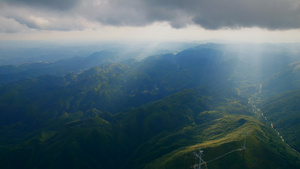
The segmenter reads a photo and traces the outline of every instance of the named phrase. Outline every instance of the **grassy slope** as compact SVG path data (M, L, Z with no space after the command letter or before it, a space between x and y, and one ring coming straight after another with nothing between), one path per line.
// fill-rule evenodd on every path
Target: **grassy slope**
M300 157L284 145L274 131L249 116L248 109L243 100L238 100L238 96L229 93L215 95L202 88L196 88L182 91L162 99L132 110L127 113L122 113L113 117L110 122L98 117L70 122L53 130L47 129L41 130L33 138L19 144L3 147L0 156L0 164L6 168L76 168L103 168L107 169L120 168L188 168L196 162L191 153L199 147L205 151L204 160L209 160L234 149L241 148L244 137L243 131L249 132L246 152L235 152L211 163L207 164L210 168L220 168L227 164L231 168L273 168L277 167L284 168L295 168L296 162Z
M267 118L268 120L268 124L271 123L273 124L275 129L278 130L288 144L289 144L298 151L300 151L300 134L298 131L300 130L300 126L299 119L300 121L300 116L299 112L300 108L299 101L300 103L300 90L294 90L292 91L288 91L264 101L261 105L261 109L264 114Z
M173 168L189 168L200 160L195 160L194 156L191 152L198 151L199 148L204 151L204 161L209 161L226 153L239 148L243 145L244 139L243 131L249 132L248 137L247 135L246 151L238 151L234 152L214 161L207 163L207 167L216 169L219 168L237 168L299 168L300 166L299 160L300 156L287 146L283 144L273 131L256 120L248 117L237 117L229 116L226 118L218 119L217 126L213 125L206 131L212 132L223 129L227 124L223 121L230 120L234 121L247 120L244 124L228 132L223 133L219 136L215 136L211 141L208 136L208 140L194 145L182 147L171 152L163 156L148 164L144 167L145 169L160 168L164 169Z

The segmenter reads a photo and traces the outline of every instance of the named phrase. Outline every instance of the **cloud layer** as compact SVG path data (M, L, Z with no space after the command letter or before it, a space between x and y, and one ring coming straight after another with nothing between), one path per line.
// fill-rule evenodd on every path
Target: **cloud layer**
M144 26L152 24L156 22L166 22L175 28L182 28L188 25L198 25L203 28L212 30L226 28L237 29L247 27L258 27L273 30L300 29L300 0L63 0L0 0L0 32L14 32L20 29L53 30L71 30L92 29L96 28L100 25L123 26ZM9 22L10 26L6 26Z

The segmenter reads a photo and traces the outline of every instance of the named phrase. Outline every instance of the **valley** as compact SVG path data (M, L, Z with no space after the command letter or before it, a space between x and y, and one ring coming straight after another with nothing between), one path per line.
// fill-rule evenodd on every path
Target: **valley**
M136 60L133 53L128 53L126 59L119 56L123 51L99 51L85 57L64 59L50 64L42 63L33 63L17 66L0 66L0 165L7 169L24 168L58 168L98 168L113 169L117 168L144 169L193 168L200 160L192 152L204 151L202 168L242 168L246 169L257 168L269 168L296 169L300 168L300 159L299 148L300 138L299 75L300 53L291 53L284 45L272 50L274 46L270 45L260 46L256 44L248 45L253 53L259 47L260 55L254 55L247 50L234 50L226 44L207 43L188 47L174 53L164 52ZM245 146L245 132L248 132Z
M270 125L273 130L278 134L278 137L280 137L282 141L283 142L285 142L290 148L291 146L287 143L286 143L282 135L280 135L280 134L276 129L276 127L274 127L273 122L269 121L268 120L268 119L264 114L255 104L256 100L260 99L258 98L260 97L256 97L261 93L261 89L262 85L260 83L260 90L259 92L254 94L253 97L248 98L249 101L248 102L252 108L253 112L258 119L262 120L265 124ZM292 148L295 152L299 153L298 151L293 148Z

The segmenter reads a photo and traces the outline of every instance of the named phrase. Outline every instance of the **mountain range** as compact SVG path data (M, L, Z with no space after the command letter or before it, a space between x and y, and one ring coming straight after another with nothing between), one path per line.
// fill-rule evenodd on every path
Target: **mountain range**
M202 166L208 168L273 168L300 168L299 105L299 70L300 53L292 52L286 46L266 45L262 51L260 46L248 44L247 50L235 50L223 44L213 44L210 43L188 48L177 53L160 53L138 60L133 56L121 58L119 52L107 51L96 52L86 57L74 57L49 63L30 63L19 65L0 66L0 165L6 168L102 168L109 169L118 168L144 169L156 168L191 168L200 161L193 153L204 149L203 162Z

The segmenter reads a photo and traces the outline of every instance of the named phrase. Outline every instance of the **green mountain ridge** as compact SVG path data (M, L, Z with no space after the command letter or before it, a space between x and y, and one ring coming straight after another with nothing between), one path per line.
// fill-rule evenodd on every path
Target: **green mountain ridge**
M237 105L243 103L233 103L234 97L228 100L225 106L217 97L210 94L207 96L201 94L208 94L203 88L182 91L159 101L154 102L136 109L124 114L117 114L110 122L98 117L66 123L61 128L56 131L42 131L35 139L31 139L19 145L10 148L0 155L2 160L1 164L10 168L18 168L22 166L26 168L119 168L156 168L158 164L161 168L170 167L177 168L188 167L193 164L193 160L189 160L179 165L179 158L185 159L184 155L177 155L177 153L190 153L200 147L207 151L208 157L212 157L209 152L218 150L210 150L214 147L226 147L220 148L220 152L224 152L229 149L226 145L236 145L228 147L239 149L243 142L243 132L248 130L250 138L247 143L254 141L258 142L264 146L255 145L254 149L256 149L267 154L271 159L269 163L265 161L259 162L255 161L254 154L247 154L251 149L245 151L247 158L254 160L257 166L264 166L268 167L277 166L284 168L296 168L297 163L292 163L289 158L297 158L297 154L293 153L289 148L279 143L275 133L270 129L255 119L244 115L239 115L242 111L238 110L235 115L230 106L237 107L241 107L246 112L248 108L247 105ZM233 168L252 168L253 164L245 162L241 164L231 161ZM282 158L286 159L286 164L277 163L273 164L273 159L278 159ZM276 146L278 150L286 154L285 158L272 149ZM218 164L212 163L213 166L220 167L222 163ZM268 145L270 141L273 145L274 144L272 148ZM175 157L167 157L175 153ZM13 163L16 159L19 163ZM166 161L162 164L160 160ZM271 137L275 141L270 140Z
M268 120L268 124L272 124L277 131L280 132L286 142L294 148L299 152L300 150L299 144L300 134L299 132L300 126L299 122L300 118L299 109L300 109L299 105L300 97L300 90L292 90L273 97L261 103L261 110L267 118Z
M296 61L298 62L293 62L291 63L282 70L273 75L265 80L263 83L263 89L265 94L268 94L273 96L282 92L284 92L288 90L292 90L299 89L300 85L300 61Z
M284 137L289 145L297 149L299 138L297 137L299 108L298 104L299 90L287 91L298 87L289 88L285 85L273 83L279 81L286 76L288 80L281 83L297 84L298 62L294 62L295 58L290 57L281 63L285 57L278 55L264 65L255 65L255 61L248 57L239 59L227 51L223 51L219 45L207 44L182 51L177 54L167 54L151 56L140 61L132 61L124 63L106 63L78 73L71 72L62 76L45 75L11 83L0 88L0 166L8 169L25 168L103 168L107 169L122 168L134 169L149 168L189 168L199 161L193 156L193 151L204 150L204 159L207 163L207 168L257 168L300 168L300 154L284 143L268 122L273 122L275 127ZM241 150L244 143L244 132L248 132L245 152ZM269 121L260 118L257 107L268 117ZM272 58L271 54L260 60L266 61ZM272 98L270 93L279 95ZM293 63L287 64L291 59Z

